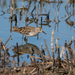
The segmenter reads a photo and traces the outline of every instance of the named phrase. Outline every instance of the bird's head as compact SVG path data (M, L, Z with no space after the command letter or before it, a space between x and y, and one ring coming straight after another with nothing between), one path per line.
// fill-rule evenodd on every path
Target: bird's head
M42 33L46 34L41 27L37 27L38 32L44 32Z

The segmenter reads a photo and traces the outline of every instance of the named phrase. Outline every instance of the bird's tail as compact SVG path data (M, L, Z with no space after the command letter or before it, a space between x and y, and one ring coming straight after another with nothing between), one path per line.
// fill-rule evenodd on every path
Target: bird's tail
M18 32L20 30L16 27L11 28L16 32Z

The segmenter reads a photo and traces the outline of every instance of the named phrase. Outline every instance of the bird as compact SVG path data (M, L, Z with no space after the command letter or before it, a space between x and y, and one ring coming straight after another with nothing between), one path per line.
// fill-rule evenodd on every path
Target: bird
M41 32L44 32L42 33L46 34L41 27L28 26L24 27L13 27L13 29L14 31L25 35L27 38L28 40L28 37L32 37L37 35Z

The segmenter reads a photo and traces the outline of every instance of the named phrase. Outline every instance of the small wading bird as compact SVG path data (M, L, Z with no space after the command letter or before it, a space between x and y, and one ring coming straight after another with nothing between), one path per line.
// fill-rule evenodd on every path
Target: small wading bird
M28 40L28 37L32 37L35 36L41 32L45 33L46 34L41 27L38 27L29 26L25 27L18 27L20 28L16 27L13 27L13 29L14 31L25 35L27 38Z

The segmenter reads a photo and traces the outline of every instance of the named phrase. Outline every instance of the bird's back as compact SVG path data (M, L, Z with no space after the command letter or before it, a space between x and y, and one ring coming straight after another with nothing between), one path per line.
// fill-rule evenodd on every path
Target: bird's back
M13 27L13 29L14 31L22 34L29 35L30 32L35 32L35 30L36 28L32 26L27 26L29 27L22 27L16 28L18 27Z

